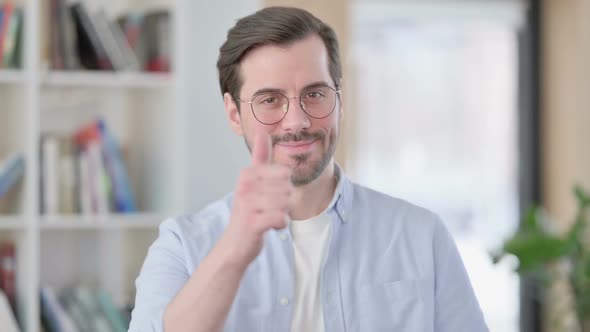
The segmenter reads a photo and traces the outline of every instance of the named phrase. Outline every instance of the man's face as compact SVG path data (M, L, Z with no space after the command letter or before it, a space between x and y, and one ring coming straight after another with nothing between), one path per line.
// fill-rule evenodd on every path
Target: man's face
M331 162L334 153L339 132L339 122L341 115L340 99L337 97L335 109L329 116L319 119L314 118L305 113L300 104L298 98L289 99L288 111L280 122L270 125L259 122L254 116L250 104L241 102L241 112L237 111L236 102L226 93L224 100L233 130L238 134L244 136L247 146L251 147L255 134L266 133L271 136L273 144L272 155L273 162L288 166L293 169L292 181L294 185L299 186L309 183L316 179ZM243 101L249 101L262 90L277 90L289 98L298 97L311 86L320 84L336 88L330 75L327 51L320 37L312 35L287 46L268 45L257 48L248 53L242 60L240 73L243 83L239 96L233 96Z

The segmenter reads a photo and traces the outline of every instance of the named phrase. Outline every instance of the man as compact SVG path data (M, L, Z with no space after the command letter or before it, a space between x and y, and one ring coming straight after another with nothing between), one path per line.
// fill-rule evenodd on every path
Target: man
M252 154L252 164L241 172L234 193L193 215L167 220L160 226L160 235L150 249L136 284L137 294L130 331L450 331L488 331L454 242L438 217L426 210L351 183L333 160L343 111L340 88L342 73L336 35L332 29L306 11L292 8L273 7L264 9L237 22L221 48L217 65L226 113L232 129L244 138Z

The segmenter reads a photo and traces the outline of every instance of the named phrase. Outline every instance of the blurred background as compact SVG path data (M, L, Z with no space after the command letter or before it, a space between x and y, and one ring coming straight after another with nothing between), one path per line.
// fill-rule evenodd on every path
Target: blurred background
M549 319L552 310L565 317L574 307L551 308L554 300L540 283L514 272L518 261L509 257L495 264L491 257L519 227L524 213L532 204L542 204L551 216L551 227L557 234L568 229L575 217L574 183L590 188L590 129L590 0L386 0L219 0L212 2L181 0L0 0L0 289L0 331L126 331L135 293L134 281L162 219L197 210L232 190L239 170L250 161L242 139L232 133L225 118L215 65L221 43L236 20L265 6L284 5L306 8L332 26L340 38L344 69L344 117L336 159L353 181L426 207L441 215L458 245L491 332L581 331L580 324L558 329Z

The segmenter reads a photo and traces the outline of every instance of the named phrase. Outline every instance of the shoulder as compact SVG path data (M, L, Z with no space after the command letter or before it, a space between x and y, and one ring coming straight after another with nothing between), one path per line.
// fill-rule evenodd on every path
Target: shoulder
M355 183L351 183L352 198L351 202L355 209L359 210L366 215L368 214L378 216L375 219L383 222L392 223L418 231L427 231L431 234L441 230L444 226L439 216L431 210L403 199L386 194L363 186Z
M231 206L231 202L233 195L230 193L225 197L210 204L196 212L169 218L163 221L160 225L159 229L160 237L172 237L184 245L197 243L201 246L208 246L212 245L225 229L229 220Z

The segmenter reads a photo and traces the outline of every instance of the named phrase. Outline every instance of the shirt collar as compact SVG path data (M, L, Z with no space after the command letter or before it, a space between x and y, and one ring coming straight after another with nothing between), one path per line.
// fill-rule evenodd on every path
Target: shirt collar
M341 223L346 223L348 220L348 213L351 205L352 197L352 184L346 176L339 165L335 161L334 166L334 173L337 178L337 185L335 191L334 196L327 209L327 211L335 211L338 216Z

